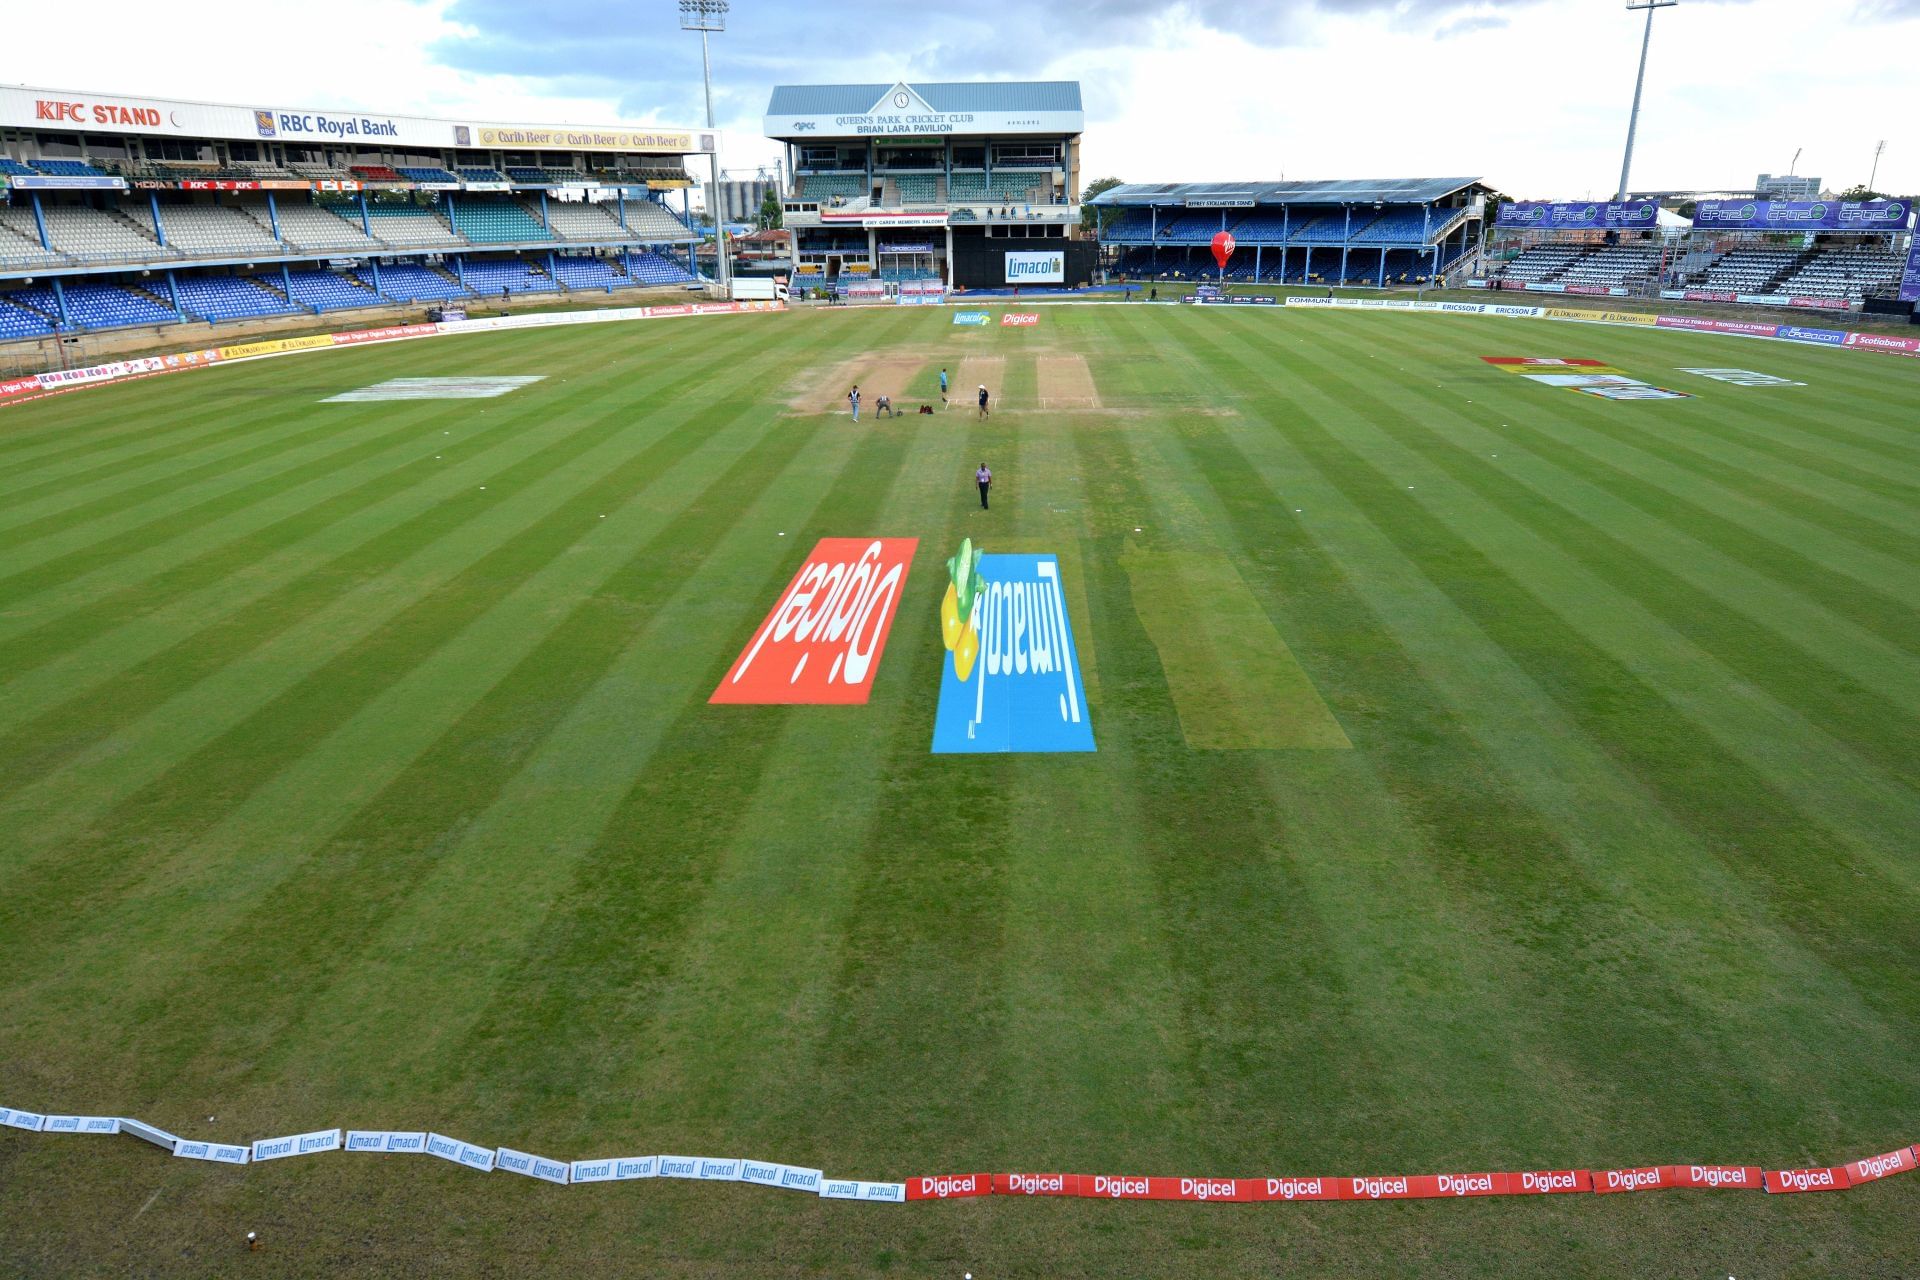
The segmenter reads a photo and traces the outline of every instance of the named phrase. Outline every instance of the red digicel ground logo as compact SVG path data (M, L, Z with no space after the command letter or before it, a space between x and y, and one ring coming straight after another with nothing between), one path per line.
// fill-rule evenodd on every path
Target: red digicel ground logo
M1003 314L1001 322L1002 327L1036 326L1040 317L1037 313L1014 313L1010 312Z
M817 544L709 701L718 704L864 704L869 698L872 675L880 660L917 543L915 538L825 538Z

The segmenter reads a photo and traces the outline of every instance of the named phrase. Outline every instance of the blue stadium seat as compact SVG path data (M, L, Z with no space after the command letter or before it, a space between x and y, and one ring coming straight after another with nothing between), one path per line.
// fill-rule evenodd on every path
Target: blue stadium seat
M624 287L632 283L629 278L618 271L611 261L595 257L557 257L554 262L554 270L558 281L569 289L607 289Z
M50 176L107 176L105 172L84 161L65 159L41 159L33 162L33 171Z
M379 274L380 292L387 297L402 302L454 299L471 296L470 290L426 267L408 263L382 267ZM365 278L371 282L370 271Z
M1429 225L1438 227L1451 215L1448 210L1433 211L1430 224L1424 220L1422 208L1417 208L1389 210L1374 218L1363 227L1356 214L1354 239L1379 242L1418 244L1422 242L1424 229Z
M69 321L77 327L95 329L178 323L180 318L171 306L133 288L100 283L76 282L63 287Z
M451 183L460 181L455 174L437 166L421 166L409 167L395 166L393 170L403 178L416 182Z
M556 280L542 272L536 272L532 263L520 258L464 260L460 273L468 288L481 295L499 295L504 289L516 294L556 291Z
M1278 209L1255 210L1242 218L1230 228L1237 241L1247 243L1279 244L1283 242L1292 225L1292 218Z
M626 257L626 265L629 277L637 284L648 285L669 285L691 283L697 279L681 265L661 255L647 251L629 253Z
M175 278L181 308L190 315L214 322L261 316L296 314L301 310L289 302L276 287L260 277L248 276L198 276L180 275Z
M1338 244L1343 242L1347 233L1347 221L1344 212L1337 210L1327 211L1296 211L1293 216L1290 244Z
M289 274L294 301L320 312L378 306L384 301L379 295L342 275L322 269L292 270Z
M55 332L57 326L53 319L28 303L37 299L29 299L26 295L32 291L23 290L18 293L0 293L0 342L47 336ZM51 290L46 290L46 302L52 303Z

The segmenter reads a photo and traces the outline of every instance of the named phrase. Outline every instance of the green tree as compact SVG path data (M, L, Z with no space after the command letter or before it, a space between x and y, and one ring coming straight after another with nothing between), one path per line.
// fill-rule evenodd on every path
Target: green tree
M1122 180L1116 177L1102 177L1094 180L1086 185L1081 194L1082 218L1082 230L1091 234L1100 233L1119 214L1120 210L1109 208L1096 208L1090 202L1096 196L1108 190L1123 185Z
M760 229L765 230L782 228L783 213L781 200L777 191L769 189L763 198L758 214L757 222Z
M1858 201L1877 200L1886 198L1883 193L1871 190L1863 184L1857 184L1840 193L1839 198L1844 201Z

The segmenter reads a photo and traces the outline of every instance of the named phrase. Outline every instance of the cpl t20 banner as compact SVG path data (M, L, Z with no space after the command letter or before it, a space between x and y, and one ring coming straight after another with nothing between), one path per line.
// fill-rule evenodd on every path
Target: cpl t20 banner
M1648 200L1617 203L1509 203L1501 206L1496 219L1496 226L1518 229L1560 230L1565 229L1647 229L1657 225L1658 205Z
M1910 251L1900 288L1899 297L1901 301L1920 301L1920 237L1916 237Z
M1096 750L1055 555L980 554L967 539L948 565L950 584L942 602L940 618L945 649L932 746L933 753L1050 752Z
M1905 229L1911 221L1911 207L1906 200L1881 200L1856 202L1824 201L1705 200L1698 203L1692 224L1699 228L1721 229L1895 231Z
M884 649L899 596L918 542L912 538L824 538L817 544L710 699L710 703L757 704L865 704L869 699L872 677Z

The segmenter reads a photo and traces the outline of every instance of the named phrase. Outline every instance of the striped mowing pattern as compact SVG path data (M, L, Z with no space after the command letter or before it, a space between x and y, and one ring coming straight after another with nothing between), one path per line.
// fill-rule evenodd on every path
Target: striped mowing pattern
M272 361L66 396L8 412L0 452L0 1097L149 1117L182 1135L291 1131L346 1114L403 1129L439 1121L525 1149L790 1151L878 1177L1000 1165L1206 1171L1499 1167L1566 1154L1623 1167L1688 1151L1770 1164L1911 1141L1920 1077L1914 831L1920 829L1920 397L1905 362L1712 338L1490 319L1051 308L1033 330L954 330L944 309L785 316L473 337ZM1727 1271L1779 1255L1857 1275L1908 1248L1920 1184L1902 1178L1844 1206L1650 1197L1632 1213L1461 1205L1445 1215L1210 1216L1202 1235L1139 1212L1089 1225L1034 1204L887 1220L662 1184L625 1199L509 1197L429 1161L404 1179L333 1161L306 1169L273 1256L297 1273L324 1274L344 1225L396 1260L423 1246L460 1269L679 1261L684 1271L1248 1274L1287 1260L1329 1274L1427 1256L1469 1273L1670 1274L1708 1249ZM1071 757L930 756L943 561L961 539L1060 556L1101 750ZM1126 566L1128 553L1224 557L1353 750L1192 750ZM705 699L815 540L868 533L922 540L867 708L709 708ZM157 1177L136 1148L0 1142L0 1215L29 1271L124 1268L114 1240L164 1260L277 1194L277 1164L252 1171L243 1202L217 1177L178 1183L133 1222ZM999 361L994 411L849 423L836 370L896 360L903 407L933 401L938 370ZM1482 354L1593 357L1696 398L1660 405L1595 403L1490 370ZM503 400L313 407L322 397L400 377L545 376ZM1102 407L1040 411L1039 358L1084 357ZM1676 372L1679 366L1747 367L1810 385L1740 389ZM982 458L995 470L994 511L981 514L969 479Z

